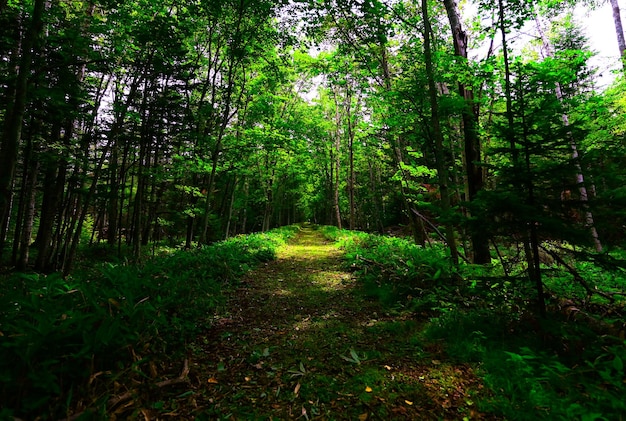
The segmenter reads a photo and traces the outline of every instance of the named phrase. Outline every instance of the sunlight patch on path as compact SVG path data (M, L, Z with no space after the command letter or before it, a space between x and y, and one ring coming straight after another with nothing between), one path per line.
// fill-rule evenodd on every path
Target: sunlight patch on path
M269 262L250 272L231 296L227 307L204 337L198 338L198 385L205 385L194 399L205 419L414 419L428 420L451 419L442 416L442 405L435 402L440 395L445 395L445 402L449 402L448 393L440 378L442 363L433 373L418 333L420 324L409 319L400 319L384 311L377 302L366 299L359 291L358 284L343 267L342 252L311 228L307 227L279 251L277 260ZM464 388L462 383L454 383L451 393Z

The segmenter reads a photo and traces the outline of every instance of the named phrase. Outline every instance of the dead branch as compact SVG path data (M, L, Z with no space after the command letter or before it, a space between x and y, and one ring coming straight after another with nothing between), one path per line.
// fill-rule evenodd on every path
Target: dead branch
M577 270L570 265L557 253L547 248L540 244L540 248L550 255L552 257L561 265L573 276L575 281L579 283L585 290L590 297L594 294L597 294L607 299L612 303L614 303L615 299L613 295L612 295L591 287L583 277L579 274Z
M156 389L186 382L186 379L189 373L189 363L187 358L183 362L183 367L179 376L175 378L164 380L155 384ZM107 408L111 410L124 403L132 399L137 392L137 389L132 389L122 394L111 398L107 403ZM73 421L79 418L86 413L93 412L92 408L83 411L61 420L59 421Z
M411 207L411 211L417 216L429 225L446 244L448 244L447 240L443 233L431 222L423 215L415 209ZM469 264L471 263L468 258L461 253L458 253L459 257L465 262Z

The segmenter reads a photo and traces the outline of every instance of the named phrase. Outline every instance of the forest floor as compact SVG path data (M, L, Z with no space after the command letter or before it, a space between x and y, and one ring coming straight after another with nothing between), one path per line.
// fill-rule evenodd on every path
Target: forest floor
M168 389L169 398L161 395L153 410L144 413L146 419L300 419L304 420L321 419L381 420L400 419L485 419L491 417L476 410L472 400L485 392L472 367L448 361L441 345L422 340L419 334L426 320L382 309L379 304L364 297L352 275L342 264L342 251L310 228L305 228L281 250L277 260L267 263L248 274L213 321L212 326L190 346L187 381Z

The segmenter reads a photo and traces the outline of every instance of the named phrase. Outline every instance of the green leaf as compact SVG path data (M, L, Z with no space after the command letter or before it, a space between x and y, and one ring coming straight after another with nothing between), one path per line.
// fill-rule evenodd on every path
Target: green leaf
M621 358L619 356L615 356L615 357L613 360L613 368L617 371L622 372L624 368L623 362Z

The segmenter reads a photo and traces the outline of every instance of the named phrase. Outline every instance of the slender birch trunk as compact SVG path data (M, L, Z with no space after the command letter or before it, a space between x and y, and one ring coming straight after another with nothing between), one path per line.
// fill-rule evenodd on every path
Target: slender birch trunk
M576 173L576 180L579 192L580 199L585 213L585 223L590 232L596 251L600 253L603 249L597 230L595 226L593 214L589 208L589 196L586 186L579 154L577 144L571 131L568 130L567 135L569 139L572 159ZM547 37L537 16L535 16L535 23L542 40L545 53L549 57L553 57L553 51L551 43ZM555 89L555 94L559 102L563 103L563 95L561 85L556 82ZM566 128L570 127L569 117L567 113L562 113L562 119L563 123ZM622 32L622 42L624 41Z

